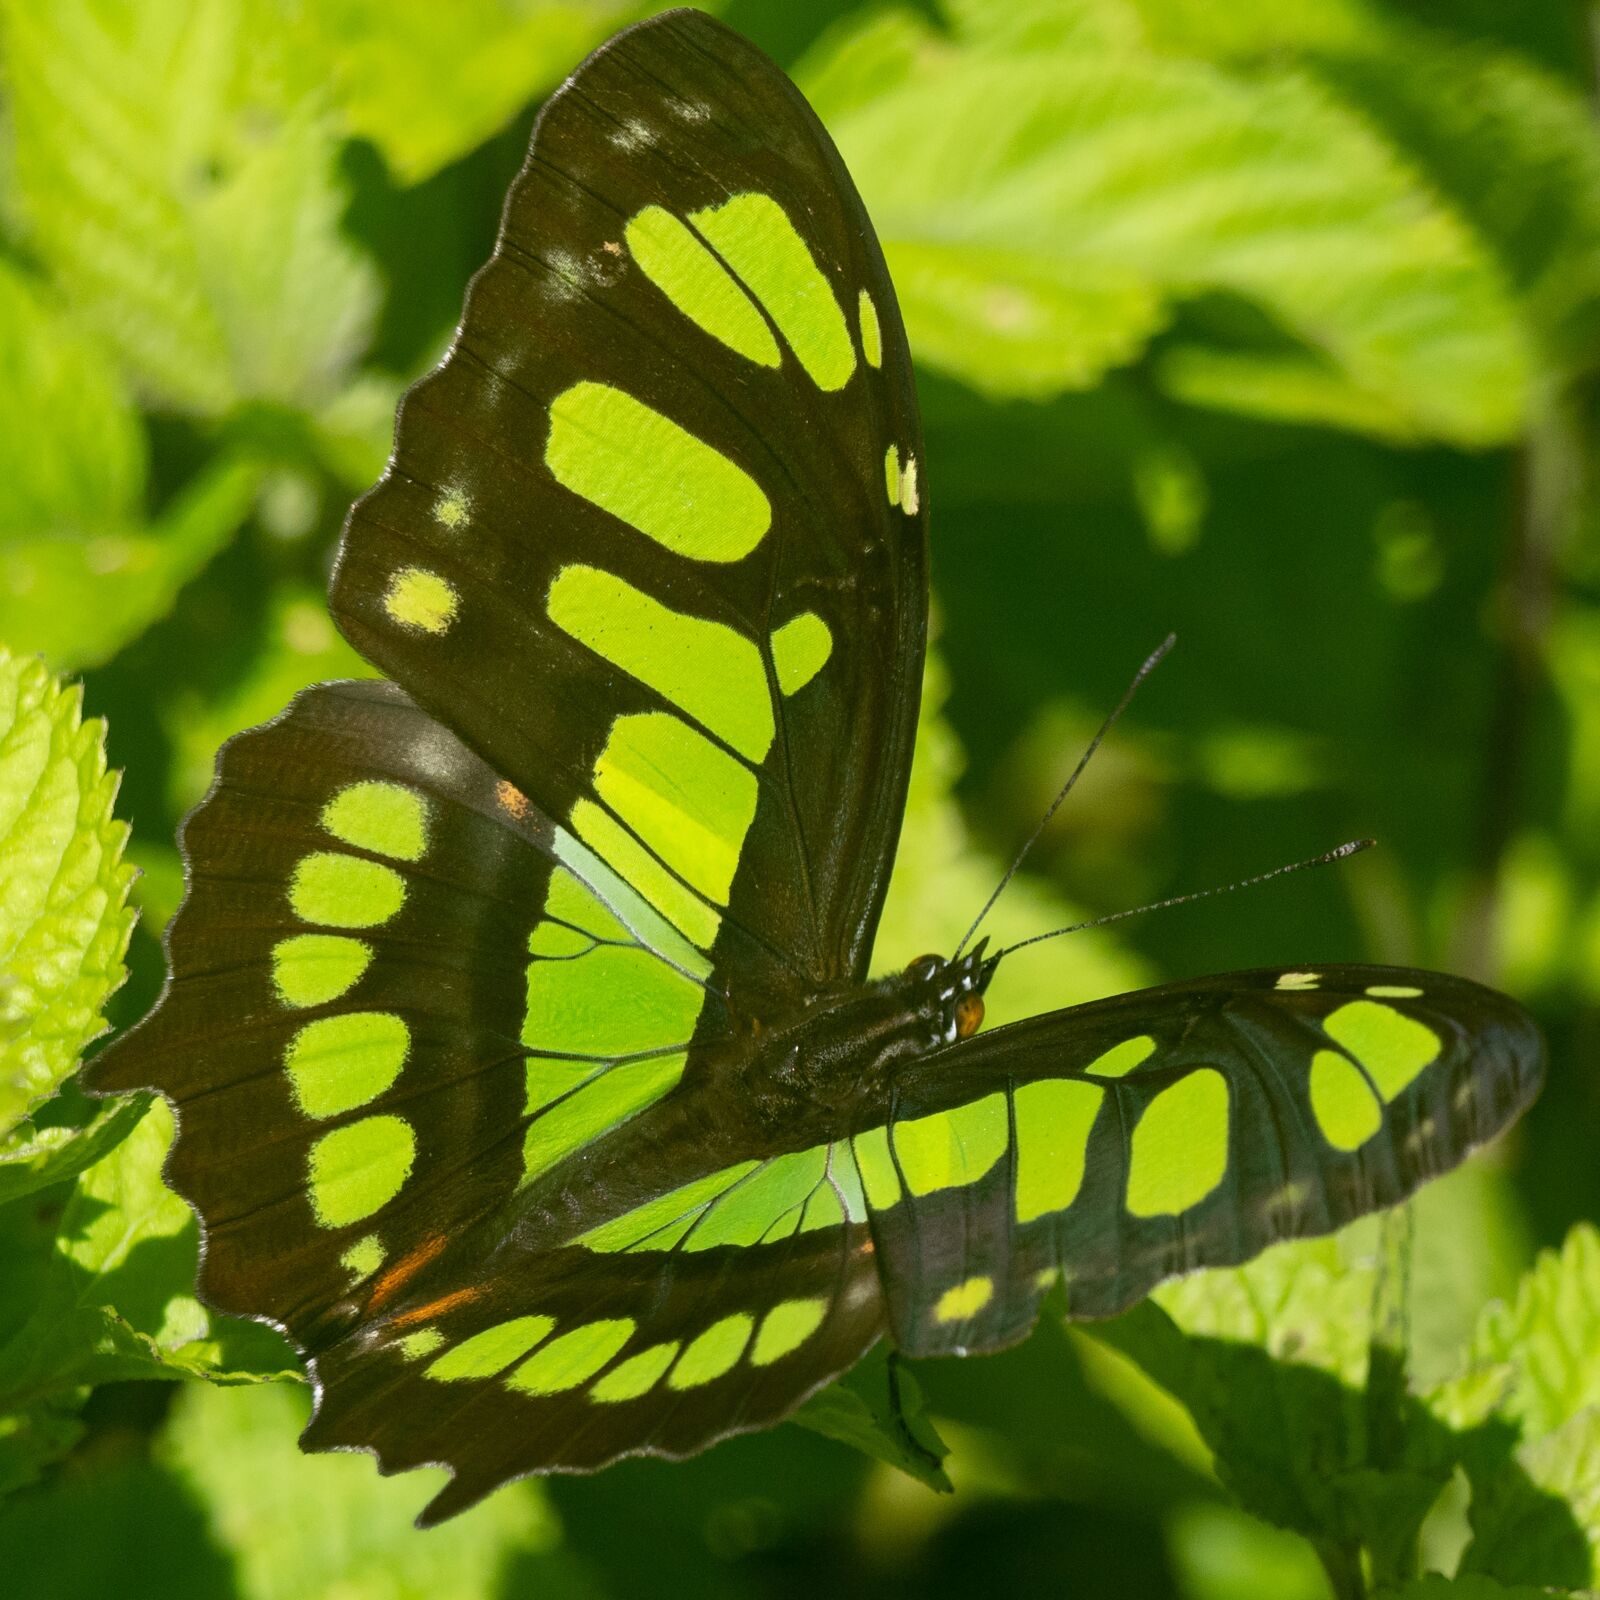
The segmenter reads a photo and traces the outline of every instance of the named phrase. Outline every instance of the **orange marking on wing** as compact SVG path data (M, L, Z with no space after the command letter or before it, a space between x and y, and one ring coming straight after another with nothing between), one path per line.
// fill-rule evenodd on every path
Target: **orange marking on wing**
M444 1250L447 1240L441 1233L429 1238L382 1273L375 1282L367 1304L368 1312L376 1309Z
M390 1319L388 1325L391 1329L404 1327L415 1323L428 1321L457 1307L481 1297L485 1291L480 1287L466 1287L399 1314Z
M520 821L524 819L528 810L528 801L525 795L507 780L500 780L496 786L496 797L501 807L516 820Z

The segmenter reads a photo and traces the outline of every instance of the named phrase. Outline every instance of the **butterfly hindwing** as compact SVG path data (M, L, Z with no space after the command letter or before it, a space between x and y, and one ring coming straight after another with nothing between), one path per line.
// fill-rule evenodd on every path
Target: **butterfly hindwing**
M437 1278L426 1294L402 1294L312 1362L320 1405L304 1441L309 1449L371 1448L387 1472L435 1462L451 1466L453 1478L424 1512L424 1524L454 1514L500 1483L533 1470L592 1471L629 1452L687 1456L720 1436L773 1424L815 1388L854 1364L882 1333L882 1302L866 1226L860 1223L792 1235L765 1245L594 1253L582 1248L529 1254L507 1247L487 1266L474 1261L459 1293Z
M492 259L475 280L451 355L404 400L388 474L351 514L332 591L333 611L351 640L551 817L590 845L716 963L722 987L757 1008L822 980L862 976L902 811L920 682L927 601L920 431L903 331L876 239L846 171L812 111L772 63L704 14L679 11L625 32L591 58L544 110Z
M1256 971L1175 984L1040 1016L922 1057L899 1077L891 1121L854 1139L897 1346L914 1356L1000 1348L1026 1335L1046 1294L1062 1283L1071 1315L1102 1318L1128 1308L1164 1278L1199 1267L1238 1264L1278 1240L1326 1232L1400 1200L1502 1130L1534 1097L1542 1075L1542 1044L1527 1014L1503 996L1462 979L1398 968L1334 966L1311 971Z

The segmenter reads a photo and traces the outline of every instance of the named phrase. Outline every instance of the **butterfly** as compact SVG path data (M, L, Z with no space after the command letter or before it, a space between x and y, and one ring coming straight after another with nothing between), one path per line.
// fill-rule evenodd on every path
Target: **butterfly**
M782 1418L884 1338L910 1356L993 1351L1024 1338L1052 1293L1080 1318L1116 1314L1173 1273L1229 1263L1397 1202L1504 1128L1536 1094L1544 1065L1538 1031L1513 1001L1460 978L1374 965L1253 971L1171 984L982 1031L983 997L1003 956L981 944L874 981L867 972L904 808L927 632L926 493L912 362L884 260L860 198L822 125L781 71L719 22L682 10L633 26L597 51L547 104L448 357L402 400L389 470L350 513L329 595L338 626L390 680L320 684L223 749L213 790L184 826L188 892L167 937L171 977L151 1015L90 1064L94 1091L160 1090L179 1113L167 1177L200 1213L205 1299L283 1328L303 1355L317 1395L304 1446L371 1450L386 1471L442 1462L453 1475L422 1516L436 1522L528 1472L595 1469L631 1452L679 1457Z

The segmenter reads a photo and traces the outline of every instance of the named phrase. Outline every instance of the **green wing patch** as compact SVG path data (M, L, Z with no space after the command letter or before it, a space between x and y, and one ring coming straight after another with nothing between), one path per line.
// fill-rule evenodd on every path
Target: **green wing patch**
M1108 1317L1132 1305L1163 1278L1199 1267L1237 1264L1278 1240L1324 1232L1399 1201L1501 1131L1533 1099L1542 1077L1542 1043L1526 1014L1507 998L1462 979L1402 969L1340 966L1313 972L1251 972L1176 984L1043 1016L962 1042L911 1064L897 1079L895 1116L854 1139L896 1343L912 1355L999 1348L1026 1336L1045 1294L1061 1283L1074 1316Z

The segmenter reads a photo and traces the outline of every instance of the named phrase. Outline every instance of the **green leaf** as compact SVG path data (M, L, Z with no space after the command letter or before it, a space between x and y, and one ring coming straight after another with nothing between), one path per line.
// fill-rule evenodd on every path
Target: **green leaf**
M1600 355L1600 156L1590 106L1569 86L1525 58L1443 30L1416 26L1362 0L1305 0L1291 7L1260 0L1217 6L1190 0L1036 0L1018 7L987 0L956 0L953 9L962 31L993 48L1091 47L1190 56L1269 72L1294 59L1345 102L1477 233L1513 285L1547 362L1562 372L1583 367ZM1265 415L1266 392L1242 408ZM1304 403L1285 374L1285 401ZM1361 430L1387 432L1376 413ZM1219 371L1205 374L1218 402Z
M252 0L151 0L131 8L115 0L72 0L42 8L23 0L6 0L3 11L17 199L32 250L51 270L73 306L112 345L140 384L162 403L213 414L249 397L306 405L333 393L364 342L377 302L371 267L338 235L345 190L336 170L336 133L312 67L297 50L288 11Z
M148 530L133 525L86 538L81 531L13 539L3 548L8 584L0 590L0 633L18 647L36 650L60 667L82 667L100 664L170 611L177 594L231 539L249 513L261 478L261 467L251 460L225 456L215 459L182 491Z
M1461 1571L1486 1574L1507 1583L1559 1582L1586 1588L1600 1573L1600 1407L1577 1413L1553 1431L1521 1444L1497 1471L1469 1454L1467 1468L1472 1485L1470 1516L1474 1539L1463 1556Z
M931 1488L949 1493L954 1488L942 1464L949 1451L926 1412L920 1387L911 1372L881 1344L856 1367L803 1403L790 1420L893 1466Z
M171 1140L172 1118L164 1103L155 1102L121 1144L83 1173L62 1215L43 1278L29 1298L27 1319L0 1345L0 1415L22 1415L64 1400L91 1383L155 1377L198 1376L221 1382L250 1382L298 1376L298 1367L281 1339L263 1326L210 1312L193 1296L199 1237L192 1212L161 1180L161 1165Z
M105 1105L85 1126L39 1125L32 1119L25 1119L0 1142L0 1206L70 1179L108 1154L132 1131L144 1113L145 1102L136 1096Z
M1247 1512L1331 1548L1367 1545L1385 1561L1407 1547L1450 1471L1450 1464L1423 1456L1410 1460L1376 1440L1367 1389L1374 1340L1373 1305L1380 1278L1371 1267L1342 1261L1340 1239L1278 1245L1243 1268L1197 1274L1166 1285L1146 1304L1094 1331L1135 1361L1188 1408L1215 1457L1217 1474Z
M364 1455L339 1454L302 1457L295 1440L308 1415L304 1392L284 1387L218 1391L195 1387L182 1396L161 1454L204 1508L215 1535L234 1555L238 1600L472 1600L500 1591L497 1581L511 1556L548 1550L560 1538L539 1486L520 1482L439 1528L421 1534L410 1522L446 1479L434 1468L392 1479L379 1478Z
M223 458L201 472L152 524L145 515L147 463L145 436L129 395L104 345L79 328L43 288L0 261L0 565L0 636L14 649L42 652L59 669L101 663L169 609L177 592L234 532L249 510L257 472L241 460Z
M920 58L916 72L836 117L832 128L872 212L896 278L914 349L989 390L1037 393L1048 387L1039 354L1068 323L1067 301L1077 294L1083 323L1121 307L1076 372L1062 354L1051 380L1057 388L1093 382L1107 365L1136 355L1157 323L1151 309L1206 291L1244 299L1351 389L1419 435L1478 445L1515 435L1524 417L1531 374L1526 336L1498 264L1475 235L1360 117L1306 72L1285 68L1248 72L1118 47L1003 48L985 44ZM1008 327L1041 329L1038 345L1019 338L1010 376L997 353ZM950 324L959 313L972 335L972 355L964 354ZM1052 284L1048 318L1038 298L1042 281Z
M574 0L530 6L517 0L454 0L446 7L424 0L330 0L304 10L308 48L320 52L330 67L346 130L375 144L402 183L417 183L499 131L523 106L567 74L585 53L625 22L649 9L633 0Z
M122 962L134 918L126 903L133 869L121 861L128 827L111 816L118 780L106 771L103 723L81 720L81 688L60 686L39 660L13 656L0 646L0 1134L10 1129L73 1070L83 1049L104 1028L103 1005L125 977Z
M1600 1231L1582 1222L1571 1230L1560 1252L1543 1252L1510 1304L1492 1302L1484 1311L1461 1372L1427 1396L1432 1414L1459 1430L1471 1429L1460 1450L1472 1487L1470 1515L1474 1536L1463 1567L1510 1582L1563 1581L1579 1585L1600 1574Z
M146 451L143 429L122 380L101 343L77 328L42 286L0 260L0 550L22 536L105 534L127 519L144 494Z
M1514 1377L1498 1408L1530 1439L1550 1433L1587 1408L1600 1406L1600 1230L1590 1223L1579 1223L1570 1231L1560 1251L1543 1251L1510 1304L1494 1302L1485 1307L1469 1352L1467 1369L1509 1371Z

